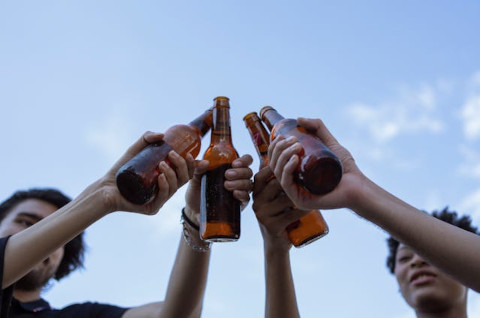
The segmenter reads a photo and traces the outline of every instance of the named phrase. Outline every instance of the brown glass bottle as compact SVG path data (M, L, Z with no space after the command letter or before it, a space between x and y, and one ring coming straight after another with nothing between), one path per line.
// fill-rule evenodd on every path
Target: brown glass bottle
M209 165L208 170L202 177L201 181L200 228L200 234L202 239L213 242L237 241L240 235L240 201L233 197L233 192L228 190L224 187L225 177L225 171L230 168L233 161L238 158L238 154L232 144L229 108L229 98L221 96L214 99L213 118L213 125L211 135L211 142L209 147L205 153L203 159L209 160Z
M312 210L311 212L289 225L286 229L289 240L297 248L305 246L329 233L329 228L322 215L319 210ZM268 165L268 149L270 136L266 129L255 111L246 115L243 119L259 156L260 164L260 169Z
M155 197L158 192L158 178L160 171L158 166L161 161L166 161L169 165L170 163L167 157L169 152L173 150L181 156L185 158L189 152L194 158L198 155L201 145L201 139L208 131L212 124L212 116L213 110L209 109L187 125L178 124L171 127L165 131L163 140L149 145L126 163L119 169L116 175L116 180L117 186L122 196L132 203L142 205L148 203Z
M269 106L264 106L260 112L260 116L271 132L270 137L271 141L278 136L282 136L286 138L293 136L297 138L298 142L302 145L303 149L299 155L300 161L298 166L294 175L296 182L308 191L314 194L325 194L331 191L337 186L341 179L343 171L341 163L335 154L328 148L323 143L319 138L307 132L305 128L298 125L297 120L293 119L286 119L282 116L273 108Z

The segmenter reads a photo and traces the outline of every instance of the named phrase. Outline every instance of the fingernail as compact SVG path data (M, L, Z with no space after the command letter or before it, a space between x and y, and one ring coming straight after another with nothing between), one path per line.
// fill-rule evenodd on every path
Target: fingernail
M162 161L158 164L162 167L166 167L169 165L164 161Z
M293 142L297 140L298 139L294 136L291 136L287 138L286 141L290 143L291 142Z

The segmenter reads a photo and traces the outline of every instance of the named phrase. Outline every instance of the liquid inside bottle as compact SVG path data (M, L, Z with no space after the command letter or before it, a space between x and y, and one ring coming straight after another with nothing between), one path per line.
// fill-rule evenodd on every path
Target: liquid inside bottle
M225 97L218 97L214 99L213 122L210 145L203 158L209 161L209 167L207 172L202 176L201 183L200 226L200 234L202 239L213 242L223 242L236 241L240 236L240 201L233 197L233 192L228 190L224 187L225 177L225 171L230 168L233 161L238 158L238 154L232 144L229 109L229 100Z
M291 243L297 248L305 246L328 234L329 228L322 215L319 210L312 210L311 212L289 225L286 229L288 237ZM244 121L256 150L260 160L260 169L261 169L268 165L268 151L270 135L269 134L256 113L254 112L248 114L244 117ZM294 213L295 209L290 212Z
M317 137L311 134L303 127L299 125L295 119L286 119L282 116L273 108L269 106L264 106L261 111L261 116L266 125L271 131L271 141L278 136L282 136L286 138L293 136L297 138L298 142L302 145L303 149L299 155L300 161L294 174L294 178L297 183L306 190L314 194L325 194L331 191L337 186L341 179L343 173L343 169L340 161L334 153Z
M116 178L117 187L124 198L135 204L142 205L146 204L153 200L159 191L158 184L158 177L161 172L159 168L159 162L164 161L172 167L174 166L168 159L168 155L171 150L175 150L181 156L185 158L189 153L195 158L199 153L201 145L201 139L208 131L212 124L212 109L209 109L200 116L187 125L175 125L165 131L163 140L150 144L143 149L135 156L126 163L117 171Z

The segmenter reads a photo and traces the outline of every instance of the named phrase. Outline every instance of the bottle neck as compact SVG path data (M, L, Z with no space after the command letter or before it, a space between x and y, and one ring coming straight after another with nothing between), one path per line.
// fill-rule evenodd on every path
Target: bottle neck
M256 150L260 160L260 167L262 168L268 164L268 156L269 138L270 138L269 134L257 115L256 113L252 113L244 117L245 124L250 134L251 138Z
M265 107L261 113L262 119L270 131L271 129L272 131L273 126L278 122L284 119L286 119L281 115L274 109L270 107L265 110Z
M230 143L232 142L231 137L231 131L229 107L217 106L213 108L213 124L211 138L211 143L218 143L222 141Z
M189 125L198 129L202 137L209 131L212 126L213 108L210 108L201 115L189 123Z

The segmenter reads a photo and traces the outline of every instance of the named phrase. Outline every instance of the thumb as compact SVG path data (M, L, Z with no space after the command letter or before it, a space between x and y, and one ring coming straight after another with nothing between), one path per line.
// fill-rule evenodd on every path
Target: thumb
M192 179L191 180L192 183L196 183L200 184L201 178L204 173L208 170L209 165L209 161L207 160L201 160L195 162L195 168Z
M312 132L321 139L323 143L329 147L334 144L338 144L338 142L334 136L330 132L321 119L309 119L300 117L298 120L298 124L304 127L308 130Z

